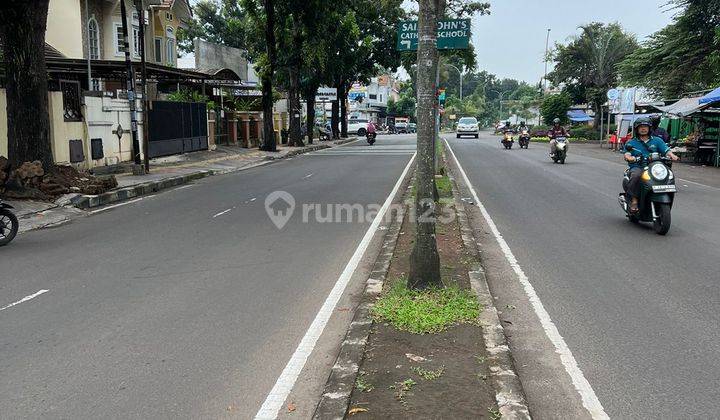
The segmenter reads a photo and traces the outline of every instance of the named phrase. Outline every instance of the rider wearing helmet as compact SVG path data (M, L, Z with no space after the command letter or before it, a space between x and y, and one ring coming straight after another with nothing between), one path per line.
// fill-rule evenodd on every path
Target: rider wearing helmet
M512 132L513 132L513 128L512 130L510 121L506 121L505 124L505 125L502 131L503 133Z
M560 125L560 119L556 117L553 121L553 127L548 131L547 135L550 139L550 156L554 156L556 149L557 142L555 139L558 137L569 137L569 133L565 128Z
M523 132L521 131L526 130L529 128L526 125L525 121L521 121L519 127L518 126L518 131Z
M680 160L677 156L671 152L669 146L660 138L652 135L652 123L649 117L640 117L633 123L633 138L627 142L626 146L632 146L632 150L626 152L624 156L630 167L628 190L628 194L631 198L630 209L630 213L636 213L639 211L638 204L638 199L640 191L641 179L644 169L643 161L647 159L652 153L659 153L670 158L675 161Z

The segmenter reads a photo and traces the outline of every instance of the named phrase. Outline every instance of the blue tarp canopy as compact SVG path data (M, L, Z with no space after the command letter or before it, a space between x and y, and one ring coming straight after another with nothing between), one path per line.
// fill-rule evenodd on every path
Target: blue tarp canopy
M704 96L699 99L699 104L705 104L715 102L720 102L720 88L718 88Z
M567 114L570 120L574 122L585 122L594 120L594 118L587 115L584 111L578 110L571 110L567 112Z

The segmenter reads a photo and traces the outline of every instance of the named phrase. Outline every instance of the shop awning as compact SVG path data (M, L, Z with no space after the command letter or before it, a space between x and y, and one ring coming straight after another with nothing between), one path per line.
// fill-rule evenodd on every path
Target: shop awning
M704 96L699 99L699 104L707 104L715 102L720 102L720 88L718 88Z
M676 102L670 105L662 107L659 107L659 109L666 113L676 115L682 117L690 115L703 109L707 107L707 105L699 104L698 101L698 97L692 98L683 98Z
M594 118L587 115L584 111L578 110L571 110L567 112L567 114L570 120L574 122L586 122L594 120Z

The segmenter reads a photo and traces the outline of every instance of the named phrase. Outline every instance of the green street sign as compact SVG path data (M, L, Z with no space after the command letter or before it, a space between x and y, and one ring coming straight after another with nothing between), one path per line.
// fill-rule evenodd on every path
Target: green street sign
M456 49L467 49L469 46L471 24L470 19L449 19L438 21L437 38L437 49L443 50ZM418 47L418 21L403 21L398 24L397 31L397 44L396 49L399 51L416 51Z

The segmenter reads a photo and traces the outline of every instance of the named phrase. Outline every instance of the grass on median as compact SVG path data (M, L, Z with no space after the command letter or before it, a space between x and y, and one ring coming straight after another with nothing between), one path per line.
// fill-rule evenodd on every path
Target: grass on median
M453 325L476 322L481 309L476 297L469 291L460 289L456 286L450 286L446 288L434 288L422 291L409 290L401 278L393 284L390 290L379 299L372 309L372 316L379 321L386 321L397 329L415 334L438 333Z
M452 185L450 179L446 174L441 177L437 177L435 180L438 191L440 198L450 198L453 196L452 189Z

